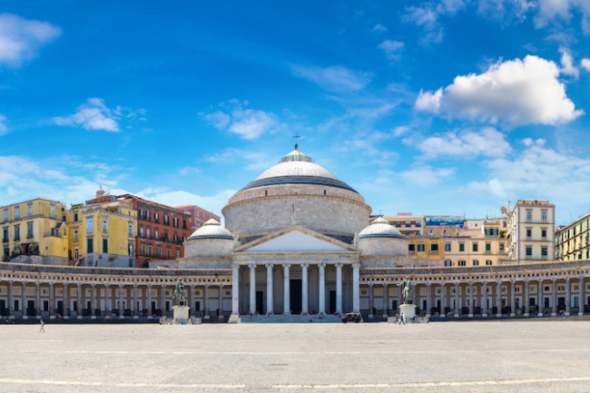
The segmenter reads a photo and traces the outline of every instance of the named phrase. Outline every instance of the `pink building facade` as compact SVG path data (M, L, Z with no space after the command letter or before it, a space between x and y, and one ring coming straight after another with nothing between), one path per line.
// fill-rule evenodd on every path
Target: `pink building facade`
M206 210L195 205L182 205L180 206L175 206L175 208L191 214L190 223L191 232L193 232L199 228L202 227L205 222L212 218L220 222L220 217Z

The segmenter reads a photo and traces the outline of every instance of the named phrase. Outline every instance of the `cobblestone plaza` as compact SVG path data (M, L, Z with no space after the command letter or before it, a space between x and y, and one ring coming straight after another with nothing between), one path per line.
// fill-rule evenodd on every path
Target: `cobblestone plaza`
M39 325L0 325L0 392L116 392L172 392L180 391L203 392L391 392L490 392L587 391L590 380L590 321L577 321L572 318L565 320L481 322L448 322L400 326L392 324L263 324L164 326L154 324L70 325L47 325L44 333L39 333Z

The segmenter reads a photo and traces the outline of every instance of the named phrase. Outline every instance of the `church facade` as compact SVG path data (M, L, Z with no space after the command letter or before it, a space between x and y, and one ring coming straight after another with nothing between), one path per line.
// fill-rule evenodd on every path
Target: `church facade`
M196 231L184 242L185 256L175 260L150 262L150 269L125 269L7 264L0 264L0 315L15 317L51 317L56 313L75 318L137 318L171 314L174 280L180 278L186 283L188 304L194 316L221 315L235 321L246 314L279 315L333 314L360 311L369 318L394 314L401 303L401 281L408 277L415 283L414 302L421 314L441 316L525 316L555 314L562 309L569 314L584 314L589 303L590 261L546 262L523 265L514 264L490 267L445 267L443 260L408 258L408 239L382 218L369 222L371 209L358 192L298 150L297 144L295 150L238 191L223 209L225 228L212 218Z

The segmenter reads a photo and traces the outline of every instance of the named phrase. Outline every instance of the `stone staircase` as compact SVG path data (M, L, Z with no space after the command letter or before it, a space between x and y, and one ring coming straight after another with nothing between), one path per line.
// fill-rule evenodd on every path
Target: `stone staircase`
M262 315L256 316L240 315L240 323L342 323L339 316L327 315L321 319L316 315L309 315L305 316L297 315L276 315L270 316Z

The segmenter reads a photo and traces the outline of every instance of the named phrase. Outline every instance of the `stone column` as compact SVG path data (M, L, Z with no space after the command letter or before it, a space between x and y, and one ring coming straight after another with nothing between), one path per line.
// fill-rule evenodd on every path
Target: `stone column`
M308 309L309 307L308 294L308 269L309 265L307 264L303 264L301 265L302 271L302 314L307 314L309 313Z
M223 284L219 284L218 303L219 303L218 308L219 312L219 316L223 316Z
M77 283L77 293L76 291L77 297L77 311L76 309L77 315L77 319L82 319L82 292L81 283Z
M110 318L111 316L111 312L110 295L110 291L109 284L105 284L105 316L106 318Z
M90 310L89 310L91 317L91 319L95 319L96 318L95 313L96 285L95 283L92 283L91 286L90 306Z
M473 292L474 288L473 286L473 282L470 281L469 284L469 313L468 317L471 317L471 319L474 315L474 305L473 303L474 299Z
M8 284L8 314L12 319L14 316L14 309L13 290L13 281L9 281Z
M54 319L54 282L50 282L49 285L49 313L50 319Z
M557 282L555 278L553 278L552 281L552 300L551 304L552 308L552 312L551 316L556 316L557 314Z
M255 264L251 264L249 265L250 271L249 296L249 311L253 316L256 312L256 279L255 275L256 271L256 266Z
M426 284L426 316L429 317L430 317L431 313L431 283L429 282L427 283Z
M515 282L513 279L511 282L511 311L510 316L513 317L516 315L516 309Z
M487 281L484 281L483 284L483 292L482 311L482 317L486 317L488 316L487 307L488 302L487 301Z
M446 317L445 313L446 314L445 310L446 308L446 300L445 287L445 283L441 283L441 309L440 316L441 318L445 318Z
M66 282L63 283L62 299L62 303L63 305L62 310L63 314L62 318L67 319L68 317L68 311L69 307L68 302L68 287Z
M37 319L41 319L41 315L40 310L41 310L40 305L40 284L39 282L35 282L35 315Z
M585 287L584 277L580 276L579 279L580 296L580 300L579 305L580 303L580 308L578 314L580 316L584 315L585 303L586 302Z
M274 314L273 306L274 302L273 291L273 269L274 265L272 264L266 264L265 266L267 269L267 315Z
M342 269L343 265L341 264L336 264L336 312L341 314L343 310L342 305Z
M160 304L162 315L162 316L166 316L166 310L165 312L166 302L166 284L162 284L161 287L160 300Z
M524 313L523 313L525 317L528 317L530 313L529 314L530 308L530 295L529 290L530 292L529 285L529 280L526 280L525 283L525 290L524 309Z
M369 288L369 311L368 316L369 318L373 318L373 282L369 282L368 284Z
M147 313L147 318L150 319L151 319L153 314L152 305L152 288L151 284L148 284L147 287L147 303L146 307Z
M538 316L541 317L543 316L544 303L543 294L543 280L539 278L538 283Z
M323 314L324 315L326 314L325 307L326 300L325 299L325 270L326 264L322 263L320 263L319 265L318 263L319 273L319 314Z
M209 284L205 284L204 289L204 319L210 319L209 300Z
M455 317L459 317L460 313L459 302L459 282L455 282Z
M133 318L138 318L138 316L137 311L138 313L137 306L138 301L137 296L138 283L134 283L133 286L133 297L132 304L130 308L131 310L131 314ZM191 288L193 287L188 287Z
M239 315L239 264L233 264L232 267L232 315L237 316Z
M290 310L291 312L290 305L290 280L289 271L290 265L288 264L283 264L284 272L284 301L283 314L286 315L291 315Z
M353 271L353 312L360 312L360 274L359 276L360 270L360 263L353 263L352 267Z
M193 316L195 317L197 316L196 311L198 310L194 309L195 305L194 292L195 294L195 288L194 284L191 284L189 287L189 316ZM190 311L193 310L192 312Z
M569 316L571 312L571 281L569 277L567 277L566 280L566 303L565 316Z
M22 318L24 319L28 319L28 317L26 313L27 312L26 295L26 281L23 281L21 284L22 291L21 294L21 302Z
M497 292L496 297L497 317L501 317L502 315L502 303L501 299L502 293L502 281L497 281Z
M388 287L388 283L384 283L383 286L383 317L387 318L389 314L389 298Z
M124 318L124 308L123 297L123 293L124 287L123 289L123 284L119 284L119 318L122 319Z

